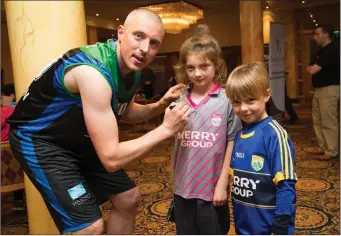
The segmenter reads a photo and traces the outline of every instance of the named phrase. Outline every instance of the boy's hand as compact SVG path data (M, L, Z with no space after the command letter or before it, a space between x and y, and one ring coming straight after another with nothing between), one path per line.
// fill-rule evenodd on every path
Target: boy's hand
M226 188L223 188L217 185L215 189L213 200L213 205L216 206L222 206L227 203L228 197L228 193Z

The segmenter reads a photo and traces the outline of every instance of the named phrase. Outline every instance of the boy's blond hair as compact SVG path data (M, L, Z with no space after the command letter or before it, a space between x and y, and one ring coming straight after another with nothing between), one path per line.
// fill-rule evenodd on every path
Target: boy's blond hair
M269 78L267 70L265 64L262 62L253 62L249 64L244 64L237 67L232 71L227 80L225 88L227 96L233 101L241 101L247 98L257 98L262 95L268 95L267 91L269 87Z
M195 36L191 37L184 42L180 50L180 55L179 60L176 66L174 66L175 71L176 75L176 80L178 83L182 83L186 84L189 83L189 79L187 78L186 69L187 58L190 53L200 53L204 57L206 57L215 64L216 67L215 82L219 84L224 84L226 80L227 76L227 69L226 64L223 58L223 54L221 49L217 41L212 36L208 35L204 35L202 36Z

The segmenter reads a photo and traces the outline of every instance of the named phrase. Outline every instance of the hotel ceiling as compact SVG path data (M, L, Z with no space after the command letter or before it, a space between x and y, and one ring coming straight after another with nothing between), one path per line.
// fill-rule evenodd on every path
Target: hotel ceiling
M102 18L110 20L116 20L118 17L120 25L124 20L129 12L138 7L162 2L169 2L171 1L155 0L116 0L112 1L96 0L91 1L85 1L85 9L86 15L95 16L97 13ZM281 10L282 11L289 10L294 8L297 13L296 15L299 21L302 21L304 29L310 29L313 27L313 23L309 18L309 14L304 12L307 8L316 12L316 9L320 8L324 8L326 12L320 12L317 19L320 22L328 23L330 19L330 15L328 11L328 6L338 4L338 18L340 14L340 0L306 0L304 5L301 0L282 0L280 1L265 1L266 4L275 11ZM227 14L232 7L234 10L239 3L235 0L188 0L186 1L203 9L205 14Z
M115 21L118 17L119 19L118 23L122 23L130 11L138 7L138 6L158 3L163 2L169 2L170 0L104 0L86 0L84 2L86 15L94 16L98 13L100 18ZM327 23L330 19L330 14L328 11L328 5L334 4L338 10L338 18L340 15L340 0L306 0L304 5L301 0L284 0L280 1L265 1L273 10L287 10L294 7L298 14L298 18L303 22L303 28L306 29L312 28L312 24L308 14L304 14L305 9L308 8L313 10L319 8L326 8L325 12L319 14L318 19L321 22ZM238 0L188 0L186 1L203 9L204 13L223 14L228 11L228 9L238 4ZM5 23L6 21L3 1L1 1L1 22Z

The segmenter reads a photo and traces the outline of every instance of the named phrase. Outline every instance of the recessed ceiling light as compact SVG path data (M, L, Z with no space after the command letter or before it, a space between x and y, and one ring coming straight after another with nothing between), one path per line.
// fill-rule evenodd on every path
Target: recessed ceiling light
M318 24L314 24L317 26L318 26Z
M310 17L313 18L313 15L311 13Z
M266 6L266 9L269 9L269 6Z
M98 12L97 14L96 12L96 16L99 16Z
M302 4L306 3L304 2L306 1L302 1Z
M115 19L118 21L119 21L119 18Z
M317 21L315 20L314 18L313 22Z

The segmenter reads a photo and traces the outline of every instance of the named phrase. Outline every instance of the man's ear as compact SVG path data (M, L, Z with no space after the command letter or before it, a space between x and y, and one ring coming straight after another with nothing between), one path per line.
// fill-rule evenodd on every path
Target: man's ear
M117 30L118 40L120 43L122 36L123 38L124 32L124 26L123 25L119 25Z
M265 102L268 102L271 96L271 90L268 88L266 92L267 94L265 96Z
M10 96L12 101L15 101L15 94L11 94Z

